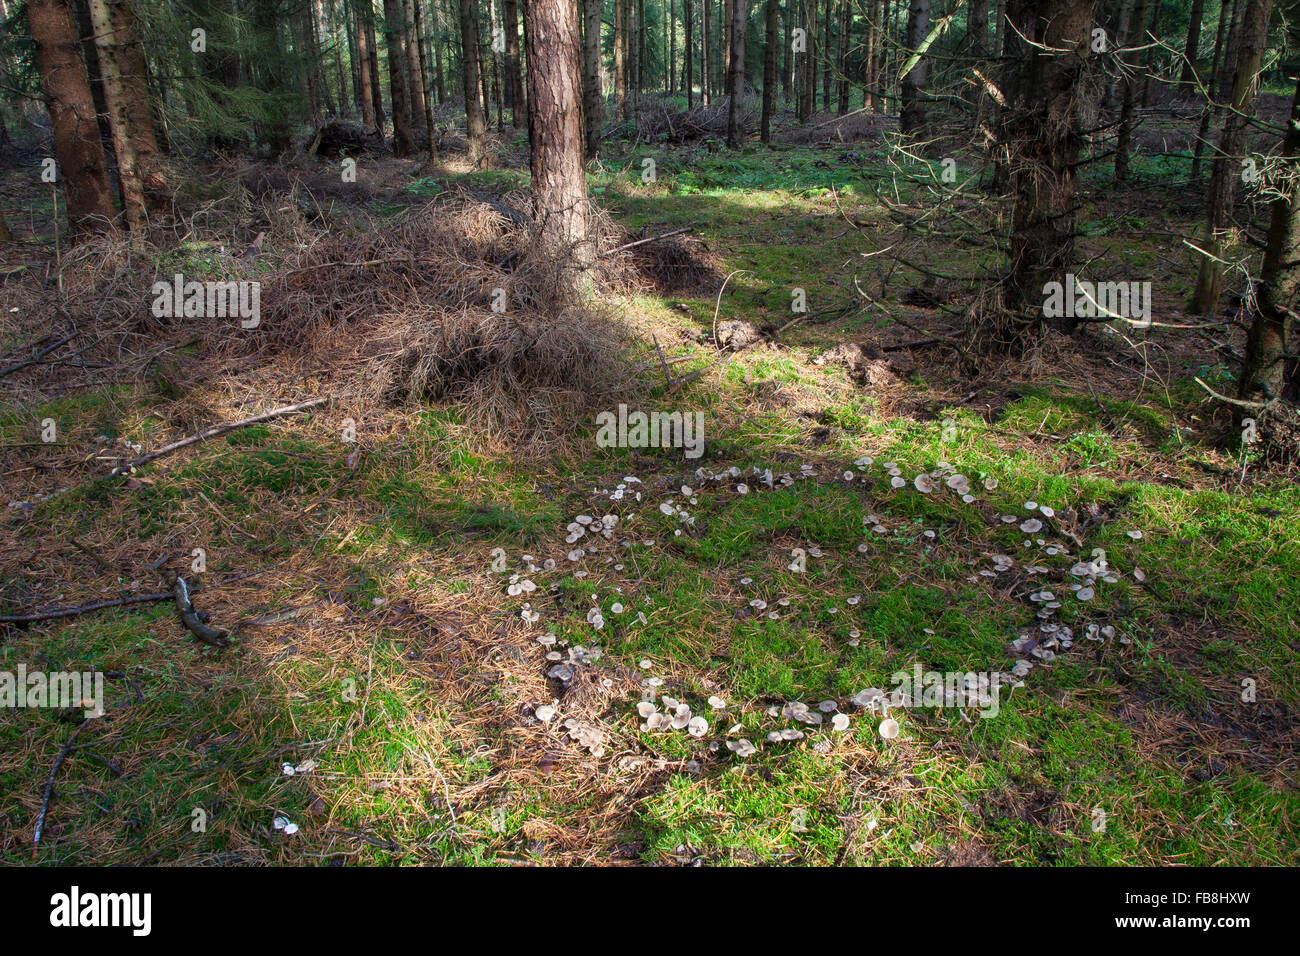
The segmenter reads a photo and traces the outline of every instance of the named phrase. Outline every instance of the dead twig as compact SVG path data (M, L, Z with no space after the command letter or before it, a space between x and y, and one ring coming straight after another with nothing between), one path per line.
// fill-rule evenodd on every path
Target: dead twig
M126 474L145 464L172 453L182 448L219 436L235 429L312 409L325 403L328 399L322 397L284 407L233 422L222 423L196 435L172 443L154 451L140 456L127 464L113 468L112 476L117 476Z
M74 330L53 343L34 353L26 359L12 364L0 370L0 379L23 368L38 362L44 357L80 334L80 330Z
M602 254L602 258L611 256L619 252L648 243L654 242L684 233L692 231L695 225L690 225L685 227L666 233L657 236L645 238L624 244L614 248Z
M35 826L33 848L33 857L37 854L47 814L52 797L55 779L58 772L71 750L73 745L81 731L94 719L87 717L81 722L69 737L61 749L55 761L48 778L44 789L41 807Z

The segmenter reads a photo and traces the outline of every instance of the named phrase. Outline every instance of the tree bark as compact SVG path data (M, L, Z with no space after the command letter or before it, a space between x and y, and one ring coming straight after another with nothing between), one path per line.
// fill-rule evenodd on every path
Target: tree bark
M582 148L583 136L581 71L579 66L581 53L576 4L569 0L523 0L528 68L528 108L535 247L564 265L559 280L565 292L579 292L583 283L582 272L595 261L588 237L588 205Z
M109 13L114 32L113 42L126 96L130 133L146 199L151 208L162 209L169 205L171 198L167 168L156 138L155 129L156 120L152 106L148 67L140 37L139 25L133 7L125 0L116 0L109 3Z
M701 0L701 103L708 106L712 101L710 77L711 77L712 60L710 53L711 31L709 9L709 0Z
M1232 10L1235 0L1222 0L1211 67L1208 79L1208 100L1203 108L1195 144L1192 172L1192 179L1199 179L1204 149L1208 139L1210 123L1215 112L1218 98L1221 93L1221 67L1226 50L1227 38L1232 19Z
M730 96L728 120L728 146L733 149L738 149L743 145L745 138L743 110L743 103L745 86L745 37L747 22L747 10L748 0L731 0L732 14L730 45Z
M840 0L840 10L836 82L838 92L837 113L842 116L849 111L850 87L847 71L852 19L850 0Z
M1024 59L1013 110L1002 126L1010 153L1009 174L1014 197L1004 309L976 313L968 327L976 348L1020 356L1035 350L1044 327L1041 306L1047 282L1063 282L1073 259L1076 224L1075 175L1082 142L1082 118L1092 112L1083 100L1081 85L1088 68L1093 10L1090 0L1026 0L1008 5L1013 27L1005 31L1009 42L1018 32L1034 45ZM1064 331L1072 327L1069 321L1059 324Z
M928 67L926 56L920 56L901 82L901 97L900 130L905 140L915 144L926 140L926 86ZM930 0L911 0L907 24L906 45L908 57L912 56L924 43L929 28L930 14Z
M1238 399L1266 403L1280 400L1287 389L1288 327L1295 323L1297 316L1297 297L1300 292L1300 197L1296 194L1300 180L1300 86L1299 82L1293 98L1288 129L1282 148L1282 167L1275 179L1282 191L1272 204L1271 219L1260 279L1255 288L1256 310L1248 338L1246 356L1238 381ZM1268 431L1267 416L1237 408L1236 419L1239 435L1242 417L1263 418L1261 431Z
M110 11L106 0L90 0L89 5L92 26L95 32L95 40L100 56L100 63L118 167L118 176L122 194L124 219L134 244L142 243L147 231L147 214L138 160L135 152L130 120L132 108L128 92L119 67Z
M683 0L684 6L684 52L685 56L684 65L684 81L687 96L688 110L693 108L694 104L693 37L693 0Z
M367 38L368 59L370 68L372 101L376 130L382 143L384 139L385 112L383 106L382 81L379 66L378 48L373 0L358 0L364 7L364 28Z
M406 46L408 93L411 99L411 115L412 137L415 145L426 145L430 135L429 113L426 109L426 73L422 60L416 16L416 0L403 0L402 9Z
M1200 36L1202 28L1204 5L1204 0L1193 0L1189 16L1189 26L1184 51L1184 60L1180 74L1180 83L1190 84L1197 78L1196 65L1198 57Z
M583 43L584 64L583 77L583 103L585 126L585 154L587 159L593 159L599 154L603 119L603 98L600 57L602 0L583 0L585 24Z
M1243 0L1244 6L1237 65L1233 80L1231 109L1226 116L1211 174L1206 229L1201 248L1210 254L1202 256L1197 285L1190 304L1191 311L1207 315L1217 310L1222 291L1224 271L1220 261L1236 245L1235 230L1230 227L1242 157L1248 146L1249 121L1253 116L1256 88L1266 41L1272 0Z
M760 138L763 145L771 145L771 121L774 108L777 78L777 54L779 7L779 0L766 0L765 9L765 39L761 126Z
M413 11L418 51L422 65L420 72L426 87L424 101L424 123L428 139L428 155L421 171L431 175L438 160L437 126L434 118L433 91L429 87L428 70L429 64L429 42L425 25L424 12L422 8L423 0L413 0Z
M479 33L475 0L459 0L461 32L462 73L467 123L468 159L473 166L482 162L486 124L480 97L479 44Z
M512 118L512 125L520 129L526 121L525 97L520 65L519 44L518 0L504 0L503 10L505 34L506 86L509 93Z
M369 40L363 8L368 5L369 0L354 0L353 7L357 48L357 68L358 80L357 97L362 113L363 126L368 130L379 131L382 137L382 129L376 119L372 86L373 80L369 56Z
M389 78L393 128L393 147L395 155L401 157L412 154L416 149L411 122L411 102L408 88L409 68L407 60L407 36L404 19L404 0L384 0L384 32L388 55Z
M1142 67L1141 63L1127 64L1128 74L1125 81L1123 101L1116 145L1116 152L1114 164L1114 179L1116 183L1125 182L1128 174L1132 128L1133 130L1137 87L1142 78L1138 72ZM1146 42L1146 26L1148 7L1148 0L1136 0L1133 16L1135 27L1133 31L1134 41L1131 46L1144 46Z

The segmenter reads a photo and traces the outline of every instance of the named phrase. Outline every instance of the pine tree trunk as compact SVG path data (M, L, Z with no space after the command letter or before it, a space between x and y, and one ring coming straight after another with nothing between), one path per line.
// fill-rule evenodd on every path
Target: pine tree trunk
M832 107L832 84L834 71L831 62L833 51L831 26L833 18L833 7L835 0L825 0L823 11L822 45L824 62L820 64L822 72L822 99L823 109L829 112Z
M416 151L411 122L411 101L408 89L409 67L407 60L407 47L403 0L384 0L384 32L388 55L389 80L393 127L393 148L395 156L404 157Z
M1073 260L1076 225L1075 177L1082 141L1082 118L1092 112L1084 99L1083 82L1088 70L1093 9L1091 0L1026 0L1008 6L1015 29L1007 28L1008 39L1019 32L1030 42L1030 53L1021 61L1023 74L1017 85L1015 106L1002 126L1010 153L1009 176L1015 198L1009 247L1009 274L1005 287L1005 310L975 313L968 328L975 346L984 350L1021 356L1034 350L1043 330L1042 303L1046 283L1063 282ZM1073 326L1068 322L1060 324L1065 331Z
M693 108L694 103L693 36L693 0L683 0L684 6L684 83L686 90L688 105L688 110Z
M402 13L405 32L407 67L407 87L411 102L411 115L412 137L414 144L418 146L427 146L429 135L428 113L426 109L426 82L416 23L415 0L403 0Z
M771 145L771 123L775 101L777 78L777 53L779 10L778 0L765 0L765 37L761 127L760 139L763 144Z
M869 108L876 113L880 113L883 108L883 98L879 95L881 78L880 71L880 47L881 23L880 19L882 11L880 0L870 0L868 12L866 51L866 87L864 97L864 107Z
M1128 64L1128 76L1125 82L1123 101L1116 145L1116 153L1114 163L1114 179L1116 183L1124 182L1128 175L1132 131L1134 123L1134 115L1137 87L1141 80L1139 63ZM1135 25L1134 42L1129 46L1144 46L1146 42L1144 25L1147 19L1148 0L1136 0L1132 21Z
M162 210L170 204L171 197L166 166L155 135L155 119L149 82L149 70L140 37L139 25L132 6L125 0L112 0L109 5L109 14L115 31L113 40L127 101L130 132L146 198L151 208Z
M504 0L503 8L506 45L505 53L506 59L507 85L511 99L512 123L514 127L521 128L526 121L525 97L520 65L518 29L518 15L517 0Z
M732 14L730 45L730 96L728 120L728 146L733 149L738 149L743 145L745 138L743 111L743 104L745 85L745 37L747 22L747 10L748 0L731 0Z
M130 119L132 108L130 97L119 68L110 11L106 0L90 0L89 5L92 26L95 32L95 40L100 56L100 63L118 167L118 174L122 195L124 219L134 245L143 242L147 231L147 217L142 181L131 130Z
M837 62L837 75L836 79L838 91L837 113L842 116L849 111L850 87L847 71L851 29L851 6L848 0L840 0L839 44Z
M731 66L732 62L732 51L731 47L733 28L733 0L723 0L722 24L721 39L723 49L721 60L723 67L723 91L725 96L732 96L731 82L732 78Z
M369 58L368 37L365 22L363 8L368 5L369 0L353 0L353 11L356 28L358 86L357 91L358 102L362 111L363 125L367 130L376 130L382 133L376 120L372 89L373 80Z
M1224 270L1220 261L1237 245L1231 221L1242 157L1248 146L1249 120L1253 116L1256 87L1265 47L1271 10L1271 0L1243 0L1244 6L1236 70L1233 79L1231 108L1225 120L1211 174L1206 230L1201 248L1210 254L1202 257L1196 288L1189 307L1198 314L1208 315L1217 309L1222 293Z
M0 243L7 243L12 241L12 234L8 226L4 216L3 207L0 207Z
M1195 144L1192 171L1192 179L1199 179L1204 149L1208 139L1210 125L1222 87L1220 79L1221 67L1225 53L1226 40L1232 19L1232 10L1235 0L1223 0L1216 32L1216 38L1208 81L1208 101L1203 108Z
M926 56L922 56L917 59L901 82L901 97L900 130L905 140L915 144L926 140L926 87L928 68ZM930 0L910 0L906 38L906 52L909 59L923 44L929 29L930 15Z
M535 242L533 247L564 265L559 284L566 292L579 292L583 284L582 272L595 261L588 235L588 205L583 157L582 84L580 70L581 51L576 4L569 0L523 0L528 71L529 132Z
M814 43L816 15L816 0L803 0L802 18L800 24L803 31L804 48L796 56L797 85L797 118L799 123L806 124L810 119L813 112L814 64ZM788 2L796 3L800 0L788 0Z
M677 36L676 25L676 5L675 0L669 0L669 15L667 23L667 29L669 34L668 69L668 91L670 95L675 93L677 88L676 56L676 40Z
M1113 41L1116 46L1122 48L1130 45L1131 25L1134 4L1134 0L1119 0L1119 6L1117 10L1116 20L1113 31ZM1120 70L1116 69L1111 71L1107 81L1103 105L1106 110L1111 110L1115 106L1120 84L1124 78Z
M613 0L614 12L614 38L613 49L614 61L613 70L614 92L616 115L621 119L627 119L627 106L626 65L625 58L627 43L625 16L626 0Z
M1180 83L1188 84L1193 82L1197 77L1196 66L1199 49L1199 44L1202 27L1204 7L1204 0L1193 0L1189 16L1189 26L1184 51L1184 60L1180 75Z
M434 69L434 80L437 102L439 106L446 102L447 96L444 76L442 12L439 0L429 0L429 10L432 20L432 45Z
M458 0L461 30L462 73L467 123L468 158L472 165L477 165L482 161L486 128L485 119L480 99L479 34L475 0Z
M427 135L428 155L421 170L425 175L434 173L438 158L437 128L434 115L433 94L429 80L429 42L425 24L425 14L422 7L423 0L413 0L413 15L416 38L416 47L421 63L420 72L425 85L424 108L424 125Z
M708 106L712 101L710 80L712 63L710 52L711 32L709 10L709 0L701 0L701 34L702 38L701 53L701 103Z
M583 80L583 102L585 125L585 154L587 159L593 159L599 154L603 116L603 92L601 88L601 70L600 53L602 0L583 0L585 23L583 46L584 61Z
M1271 220L1260 278L1255 290L1256 310L1248 338L1246 356L1238 381L1238 399L1266 404L1282 399L1287 391L1288 326L1294 325L1300 301L1300 198L1297 187L1300 182L1300 87L1298 83L1293 99L1288 130L1281 152L1283 167L1275 177L1282 193L1272 203ZM1259 417L1264 440L1269 438L1268 415L1237 409L1237 426L1240 430L1242 417Z
M364 28L367 34L368 48L368 56L370 68L372 100L376 130L382 143L384 139L385 112L383 106L382 81L379 66L378 44L375 26L374 0L358 0L364 7Z

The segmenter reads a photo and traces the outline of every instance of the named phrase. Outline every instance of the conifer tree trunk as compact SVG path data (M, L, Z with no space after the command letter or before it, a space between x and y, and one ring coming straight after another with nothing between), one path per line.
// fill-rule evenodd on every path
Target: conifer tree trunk
M687 96L688 109L692 109L694 104L693 33L694 29L693 18L693 0L683 0L684 28L684 73L683 78Z
M1129 159L1137 87L1142 78L1136 73L1140 68L1137 63L1127 65L1131 73L1126 79L1119 128L1117 136L1116 153L1114 164L1114 178L1117 183L1125 181L1128 175ZM1144 46L1146 42L1145 26L1149 4L1147 0L1136 0L1133 16L1133 22L1136 26L1133 46Z
M422 59L416 16L416 0L403 0L402 9L405 30L408 76L407 88L411 101L411 116L412 136L415 146L427 145L430 129L426 90L426 73Z
M425 26L425 16L422 6L423 0L413 0L413 13L417 43L416 47L421 61L421 75L426 86L424 101L424 124L427 134L428 155L421 171L426 175L432 173L438 160L437 128L434 116L433 93L428 75L429 62L429 43Z
M1226 116L1211 174L1206 229L1201 247L1210 255L1202 255L1196 288L1189 309L1200 314L1210 314L1216 310L1221 297L1224 273L1220 260L1235 246L1231 221L1242 157L1248 144L1249 121L1253 115L1255 94L1266 41L1272 0L1241 0L1244 4L1236 68L1233 78L1231 108Z
M88 0L92 26L95 32L95 42L100 54L100 64L117 162L123 205L123 216L134 245L142 243L147 230L147 217L142 180L130 126L131 106L128 91L119 68L110 13L107 0Z
M1195 142L1192 177L1199 180L1204 150L1209 134L1209 126L1215 112L1217 101L1222 89L1220 81L1221 66L1225 51L1227 34L1232 18L1231 9L1235 0L1223 0L1221 7L1210 71L1207 79L1208 99L1202 110L1201 119Z
M1184 51L1184 60L1180 74L1180 83L1192 83L1196 76L1196 64L1198 56L1204 9L1204 0L1193 0L1189 16L1189 26Z
M712 101L712 90L710 81L712 64L710 52L711 34L709 8L709 0L701 0L701 34L702 38L701 49L701 103L708 106Z
M153 209L166 208L171 198L166 165L157 141L149 80L149 70L140 37L139 25L134 10L128 0L113 0L109 5L109 13L114 30L113 42L126 96L130 132L147 202Z
M765 146L771 143L771 123L775 100L777 77L777 50L779 13L778 0L765 0L765 34L764 67L760 140Z
M401 157L410 155L416 150L411 121L411 101L408 89L409 67L408 62L403 0L384 0L384 32L388 55L389 79L393 127L393 147L395 155Z
M1091 0L1023 0L1008 7L1015 29L1007 28L1007 39L1022 34L1029 42L1030 51L1023 59L1014 104L1000 128L1011 159L1007 166L1014 197L1004 309L975 314L968 328L976 348L1005 354L1024 355L1035 350L1044 327L1042 312L1044 288L1048 282L1063 282L1073 259L1077 217L1075 181L1082 142L1083 117L1092 112L1084 97L1083 81L1088 69L1094 8ZM1060 328L1068 331L1073 324L1065 321Z
M583 152L582 86L580 69L581 49L576 4L571 0L523 0L528 68L528 92L530 159L534 212L535 248L566 263L560 282L567 291L578 292L582 284L582 270L593 264L594 254L588 239L588 209Z
M362 113L363 126L368 130L377 130L382 133L376 119L372 88L373 81L369 56L369 43L363 9L370 0L353 0L353 16L356 26L355 30L357 47L357 72L358 78L357 97Z
M925 100L928 69L926 56L920 56L913 64L901 81L901 98L900 129L905 139L914 143L926 140L927 113ZM923 44L929 29L930 15L930 0L911 0L909 7L906 34L906 60L910 58Z
M1272 204L1270 225L1260 279L1255 290L1256 310L1248 338L1246 357L1238 381L1238 399L1266 404L1280 400L1295 383L1287 383L1288 325L1293 328L1300 303L1300 185L1300 86L1298 82L1291 108L1290 121L1281 154L1281 168L1275 179L1281 191ZM1238 430L1243 417L1263 418L1261 431L1268 431L1268 416L1238 408L1236 414Z
M434 70L434 81L438 105L446 103L447 95L444 76L442 13L439 0L429 0L429 9L432 21L431 29Z
M459 8L461 31L461 47L462 73L467 123L468 159L475 166L482 160L486 125L480 97L479 34L475 0L459 0Z
M847 73L852 19L850 0L840 0L839 45L838 49L836 82L838 91L837 113L843 115L849 111L850 85Z
M721 38L722 52L721 61L723 72L723 91L726 96L732 96L732 50L731 46L733 27L733 0L722 0L723 5L720 38Z
M379 64L377 36L375 28L374 0L358 0L364 6L364 26L368 42L368 56L370 67L372 102L375 120L375 127L382 143L385 114L383 106L382 81Z
M507 88L509 92L513 127L520 128L525 124L527 116L520 63L518 11L517 0L504 0L503 9L506 47L505 51L507 79Z
M728 146L733 149L738 149L743 145L745 137L743 114L743 104L745 85L745 37L747 22L747 10L748 0L730 0L732 11L732 19L730 31L730 95L728 119Z
M583 101L585 125L585 154L588 159L596 158L600 148L601 128L603 121L603 93L601 87L601 72L600 53L602 0L583 0L585 23L583 42L584 65L583 74Z

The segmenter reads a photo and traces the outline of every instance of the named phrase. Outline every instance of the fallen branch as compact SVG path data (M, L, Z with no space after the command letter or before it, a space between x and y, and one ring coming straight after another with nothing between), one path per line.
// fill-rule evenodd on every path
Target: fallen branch
M640 245L657 241L694 230L694 225L690 225L661 235L641 239L621 245L602 254L602 257L606 257L611 256L617 253Z
M137 595L79 606L25 614L0 616L0 624L23 624L65 618L108 608L144 603L151 603L171 599L174 593L170 592Z
M177 575L173 591L178 612L185 627L201 641L212 646L223 647L229 643L226 639L229 632L223 629L209 627L194 607L184 578Z
M45 785L41 807L34 831L33 856L37 855L46 817L52 797L55 778L58 772L72 748L73 744L80 733L94 718L85 718L72 733L61 749L55 761Z
M190 445L201 442L239 428L318 407L328 401L324 396L304 402L284 407L237 421L222 423L196 435L172 443L154 451L140 456L127 464L114 468L111 474L117 476L129 473L139 467Z
M80 330L76 330L61 338L50 345L34 353L26 359L10 365L0 370L0 379L23 368L36 363L44 357L80 334Z
M1232 398L1216 391L1207 384L1199 377L1195 377L1194 381L1207 391L1212 397L1220 401L1239 407L1250 409L1267 410L1277 403L1277 399L1273 399L1266 402L1255 402Z

